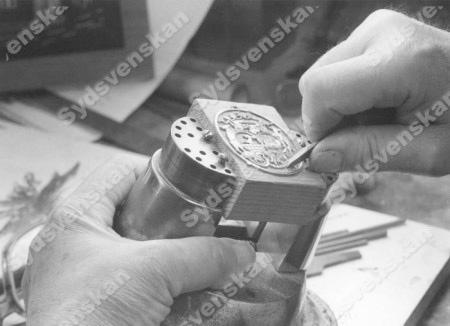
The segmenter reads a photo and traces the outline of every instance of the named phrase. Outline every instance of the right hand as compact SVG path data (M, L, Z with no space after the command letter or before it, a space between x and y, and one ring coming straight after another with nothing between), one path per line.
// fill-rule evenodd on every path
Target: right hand
M380 170L397 170L421 174L440 175L450 174L450 33L422 23L397 12L386 10L379 10L370 15L350 36L347 40L339 44L324 55L303 75L300 81L300 90L303 96L302 115L306 134L314 141L320 141L311 155L311 168L317 172L364 171L370 173ZM369 114L380 113L382 109L392 110L390 120L382 123L371 119ZM342 127L349 116L365 118L366 126ZM431 116L429 123L420 120L419 113L424 117ZM398 138L403 131L403 139Z

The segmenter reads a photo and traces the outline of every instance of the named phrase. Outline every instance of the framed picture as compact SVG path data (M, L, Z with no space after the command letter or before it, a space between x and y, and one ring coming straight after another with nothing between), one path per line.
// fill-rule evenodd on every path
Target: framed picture
M90 82L101 79L119 63L125 61L130 55L138 53L139 46L146 41L146 35L150 33L146 0L123 1L119 0L0 0L0 91L10 91L41 88L46 86L79 84L83 82ZM135 58L129 72L130 78L147 79L152 77L152 58L148 51L149 56Z

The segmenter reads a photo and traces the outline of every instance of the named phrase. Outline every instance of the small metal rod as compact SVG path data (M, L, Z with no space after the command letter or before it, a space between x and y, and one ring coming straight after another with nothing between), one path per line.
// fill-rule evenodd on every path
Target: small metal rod
M293 167L302 162L309 157L312 151L316 145L316 143L312 143L307 145L289 159L286 164L287 167Z
M349 230L338 230L340 231L336 231L325 234L322 234L320 238L320 242L322 242L326 240L326 239L333 238L337 236L345 235L349 233Z
M279 273L295 273L301 270L305 270L311 259L316 245L317 245L321 230L325 220L326 212L324 214L314 220L309 224L300 227L291 246L288 251L284 259L278 268Z
M319 244L317 248L318 251L324 249L342 245L347 243L356 241L361 240L374 240L383 238L387 237L387 230L379 230L370 233L357 235L352 236L325 242L319 242Z
M265 228L267 224L267 222L259 222L257 227L253 233L251 237L251 241L255 243L255 244L259 242L260 237Z
M358 240L351 242L349 242L344 244L317 250L315 253L315 256L319 256L327 254L341 251L354 248L365 246L369 244L369 241L366 239L360 239L362 240Z
M404 219L397 219L397 220L390 222L366 228L359 230L348 232L333 232L333 234L324 234L320 240L319 245L323 245L324 243L341 239L348 238L360 235L369 235L378 231L382 231L387 230L391 228L405 224L406 220Z

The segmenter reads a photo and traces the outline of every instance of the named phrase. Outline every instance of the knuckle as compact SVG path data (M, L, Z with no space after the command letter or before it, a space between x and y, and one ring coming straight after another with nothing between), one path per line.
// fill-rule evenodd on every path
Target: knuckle
M319 69L315 69L313 70L308 70L308 71L304 73L300 79L299 85L300 91L303 97L304 96L315 97L321 93L323 89L323 84L321 80L320 75L317 70Z
M398 12L392 10L386 9L378 9L370 14L363 23L368 24L373 24L378 25L383 24L383 25L396 23L400 17L402 18L407 16L405 16Z
M309 78L308 73L309 72L305 72L301 77L299 80L299 90L302 96L304 96L306 91L306 83L308 82L307 79Z
M425 42L415 43L416 47L414 53L415 62L431 63L435 66L445 67L446 64L448 64L448 55L444 48L440 46L436 43L432 41L424 41Z

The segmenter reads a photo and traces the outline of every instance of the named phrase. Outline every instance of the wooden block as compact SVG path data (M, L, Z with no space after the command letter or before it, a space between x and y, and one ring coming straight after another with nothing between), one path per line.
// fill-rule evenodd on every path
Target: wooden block
M294 152L301 149L301 143L289 129L275 108L268 106L220 101L215 101L199 99L195 101L187 115L196 119L202 127L212 132L213 136L211 140L228 159L233 171L238 177L237 188L234 195L225 208L225 216L229 219L276 222L301 225L308 223L314 218L315 212L322 201L328 188L327 184L320 174L313 173L302 167L298 169L290 170L282 167L283 162L292 156ZM241 119L236 116L243 111L246 116ZM226 122L234 127L224 127ZM297 136L303 140L302 135Z

